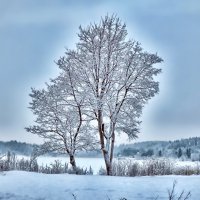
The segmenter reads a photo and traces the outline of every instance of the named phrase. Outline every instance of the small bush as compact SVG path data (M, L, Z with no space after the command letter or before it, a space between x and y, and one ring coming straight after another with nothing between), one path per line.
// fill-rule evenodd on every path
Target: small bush
M106 175L108 173L106 171L102 166L99 170L98 174L101 175Z
M161 160L150 160L140 163L129 160L117 161L116 160L113 164L112 171L114 176L142 176L161 175L167 175L172 174L173 166L173 165L170 161L166 160Z
M172 187L172 189L168 189L168 200L187 200L191 197L191 193L189 192L185 193L185 192L183 189L182 192L179 194L177 194L175 190L177 182L175 180Z

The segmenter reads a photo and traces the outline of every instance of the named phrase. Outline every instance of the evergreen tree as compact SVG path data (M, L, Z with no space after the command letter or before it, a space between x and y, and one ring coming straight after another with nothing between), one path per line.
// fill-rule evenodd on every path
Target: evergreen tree
M180 147L178 150L177 156L179 159L182 155L182 149Z

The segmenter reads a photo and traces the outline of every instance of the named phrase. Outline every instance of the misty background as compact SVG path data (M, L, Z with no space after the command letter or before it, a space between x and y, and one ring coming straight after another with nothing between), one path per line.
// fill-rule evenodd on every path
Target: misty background
M58 60L64 53L66 48L73 48L78 40L77 34L79 25L86 26L91 22L98 22L103 15L116 13L122 21L126 23L128 31L128 38L132 38L140 42L145 50L153 53L157 52L159 56L163 58L165 62L157 66L164 71L158 78L160 82L160 93L153 98L145 107L143 111L141 130L138 141L151 140L170 140L195 136L200 136L200 68L199 64L200 40L200 2L197 0L179 0L175 1L159 0L153 0L147 1L143 0L127 1L101 0L103 1L87 0L71 1L59 0L55 1L23 0L1 0L0 3L0 140L6 141L11 140L40 143L42 141L38 137L26 132L23 127L33 124L34 117L28 108L30 100L29 94L31 86L38 89L44 87L46 82L58 75L59 71L54 61ZM125 136L122 141L126 141Z

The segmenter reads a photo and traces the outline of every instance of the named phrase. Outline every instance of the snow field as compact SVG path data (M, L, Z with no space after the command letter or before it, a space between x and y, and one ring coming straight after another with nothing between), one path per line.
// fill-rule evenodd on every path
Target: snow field
M118 200L122 197L124 197L128 200L134 200L155 199L155 197L159 196L158 200L167 200L167 189L171 189L174 180L177 181L176 193L180 193L183 189L192 193L191 200L196 200L200 199L200 176L164 176L142 177L119 177L97 176L86 176L76 175L60 174L54 175L29 172L15 171L4 172L5 175L0 174L0 199L3 200L9 199L10 200L68 200L74 200L73 194L76 196L77 200L106 200L109 198L112 200Z

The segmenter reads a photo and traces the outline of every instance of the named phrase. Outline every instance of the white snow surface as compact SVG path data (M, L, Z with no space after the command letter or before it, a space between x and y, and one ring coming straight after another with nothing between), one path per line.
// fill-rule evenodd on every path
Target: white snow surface
M73 194L75 195L77 200L118 200L122 197L124 197L128 200L135 200L154 199L158 196L158 200L167 200L167 189L172 188L173 180L177 181L176 193L180 193L183 189L192 193L191 200L196 200L200 199L200 176L164 176L142 177L118 177L98 176L96 175L92 176L60 174L55 175L30 172L16 171L10 171L8 172L0 173L0 199L3 200L74 200Z

